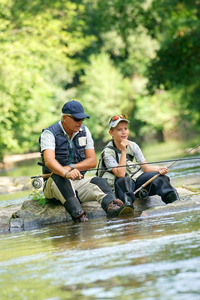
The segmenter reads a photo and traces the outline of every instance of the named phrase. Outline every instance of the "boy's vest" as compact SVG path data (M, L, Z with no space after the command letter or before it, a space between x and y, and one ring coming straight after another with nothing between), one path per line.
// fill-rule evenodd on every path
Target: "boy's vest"
M118 164L119 162L119 155L121 152L114 144L113 140L111 140L106 146L102 152L100 157L96 174L98 177L102 177L106 179L108 182L113 191L114 191L114 183L116 178L117 178L113 172L108 170L104 162L104 157L107 156L111 156L115 158ZM134 155L134 153L131 147L127 147L126 160L126 175L124 176L128 176L134 180L136 180L143 172L139 165L133 163Z
M62 129L59 124L60 123L56 123L43 130L48 130L54 135L55 139L56 146L55 147L55 157L58 162L63 166L64 166L68 165L72 163L76 163L80 162L86 158L85 153L85 146L86 144L83 146L80 145L79 140L80 138L85 137L86 139L86 132L85 127L82 123L81 127L83 130L78 133L73 139L72 143L72 147L71 147L69 142ZM42 160L43 174L47 174L52 172L45 166L43 155L41 152ZM81 171L81 174L83 175L87 172L85 171Z

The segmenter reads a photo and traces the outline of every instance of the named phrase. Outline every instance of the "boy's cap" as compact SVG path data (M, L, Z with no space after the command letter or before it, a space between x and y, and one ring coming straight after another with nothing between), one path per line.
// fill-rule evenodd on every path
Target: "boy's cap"
M110 117L109 124L109 131L111 128L115 128L119 123L119 122L124 121L128 123L130 123L130 122L127 118L126 120L126 116L122 114L118 115L116 115L111 118Z

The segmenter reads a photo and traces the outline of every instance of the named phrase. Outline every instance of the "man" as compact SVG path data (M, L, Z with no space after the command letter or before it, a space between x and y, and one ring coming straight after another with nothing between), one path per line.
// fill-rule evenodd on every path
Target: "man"
M134 192L151 178L157 174L161 174L157 178L145 187L146 191L143 191L136 195L142 198L149 195L149 196L158 194L166 204L179 200L179 197L176 190L171 186L169 178L165 175L168 171L168 167L150 166L146 161L139 146L135 142L128 140L129 132L128 126L129 122L124 115L120 114L121 115L116 115L110 118L109 123L109 134L111 135L112 139L105 148L102 153L102 161L100 167L100 169L104 168L105 170L101 172L99 170L99 176L101 176L107 180L112 189L121 200L125 203L133 204L135 200L135 196ZM134 165L133 161L134 157L139 165Z
M61 120L45 129L42 133L40 139L40 145L43 163L43 173L45 174L52 173L50 177L44 184L44 194L47 199L51 199L54 198L61 201L67 211L71 216L73 220L88 221L88 220L81 206L80 202L92 201L94 200L98 201L106 212L108 217L115 217L126 211L126 208L120 200L116 199L106 180L102 178L95 177L89 178L83 178L87 170L96 166L96 157L94 147L94 143L90 132L88 128L82 124L85 118L91 118L84 113L83 106L77 101L72 100L66 103L65 104L62 109Z

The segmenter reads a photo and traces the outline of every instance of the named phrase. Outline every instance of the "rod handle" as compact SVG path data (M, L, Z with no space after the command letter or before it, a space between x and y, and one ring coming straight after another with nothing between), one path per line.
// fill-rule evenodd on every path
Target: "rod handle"
M134 195L135 194L141 190L143 188L156 179L160 174L159 172L158 174L157 174L144 183L143 185L136 190L134 191Z

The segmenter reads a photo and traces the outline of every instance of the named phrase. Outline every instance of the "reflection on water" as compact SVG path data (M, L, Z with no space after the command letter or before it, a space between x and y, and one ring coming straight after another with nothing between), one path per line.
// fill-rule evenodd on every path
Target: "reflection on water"
M169 174L170 178L182 177L191 175L198 174L200 173L200 158L199 156L197 157L189 158L189 160L183 160L178 162L173 166L170 169Z
M116 219L110 220L104 218L97 220L91 220L87 223L75 224L71 222L28 232L12 233L0 235L0 275L1 299L103 299L167 299L171 300L184 299L199 299L200 293L200 252L199 248L200 242L199 213L195 212L174 215L169 217L163 217L147 219L135 218Z

